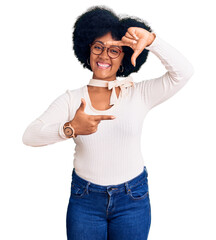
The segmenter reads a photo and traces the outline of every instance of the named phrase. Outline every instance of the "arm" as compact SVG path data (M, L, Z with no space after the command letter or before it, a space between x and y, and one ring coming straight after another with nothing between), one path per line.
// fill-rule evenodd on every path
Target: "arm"
M30 146L35 147L48 145L68 139L65 135L63 131L63 125L67 122L69 121L70 114L69 109L70 111L70 101L71 95L68 89L65 93L60 96L55 100L53 102L44 113L31 123L26 129L23 135L22 140L24 144Z
M163 102L172 96L184 86L193 74L194 72L193 66L191 64L181 53L165 41L156 35L156 37L152 43L152 44L145 48L149 50L159 58L161 62L165 67L167 71L165 74L157 78L142 81L136 84L140 91L145 103L149 109L150 109L159 104Z
M161 103L172 96L186 84L186 83L193 74L194 70L191 64L179 51L163 40L154 33L152 33L142 28L136 27L130 27L121 41L109 41L105 43L107 44L123 46L128 46L132 48L134 52L131 58L131 61L134 66L136 65L136 59L145 48L149 50L159 58L167 70L165 74L160 77L153 79L136 83L137 88L140 93L144 103L149 109Z

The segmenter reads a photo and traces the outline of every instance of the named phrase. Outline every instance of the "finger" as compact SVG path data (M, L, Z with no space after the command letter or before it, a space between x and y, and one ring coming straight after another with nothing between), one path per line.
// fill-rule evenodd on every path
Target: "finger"
M86 102L84 98L81 98L81 103L79 107L80 110L84 111L86 106Z
M147 40L143 38L139 39L139 40L137 44L136 49L141 49L141 52L147 45Z
M137 44L136 49L135 47L134 52L131 58L131 61L135 68L136 63L136 59L141 53L147 45L147 41L144 39L140 39Z
M106 120L113 120L115 117L116 116L108 115L92 115L95 121Z
M125 36L130 39L134 39L134 37L128 32L126 32Z
M118 46L124 46L125 44L121 41L108 41L103 44L107 45Z
M131 62L134 67L136 66L136 60L138 56L139 56L142 51L139 49L135 50L134 51L134 52L131 58Z
M137 44L137 41L133 39L133 40L128 38L124 36L122 38L123 43L124 42L126 46L130 46L130 47L134 45L135 44Z
M135 40L130 39L124 36L123 36L121 41L109 41L105 42L105 44L115 46L127 46L131 47L132 45L137 43L137 41Z
M95 120L96 123L97 121L97 125L102 121L100 120Z
M128 32L131 36L137 40L139 39L137 35L136 34L136 29L134 28L130 28L129 27Z

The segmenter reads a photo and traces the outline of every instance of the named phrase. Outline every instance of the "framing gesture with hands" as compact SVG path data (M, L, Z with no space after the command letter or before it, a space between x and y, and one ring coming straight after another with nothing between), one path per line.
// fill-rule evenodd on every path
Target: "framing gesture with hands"
M142 154L140 141L142 132L143 122L147 113L154 107L169 99L183 87L193 74L193 66L180 52L165 41L143 20L136 17L123 17L116 15L110 8L95 6L79 16L74 24L73 39L73 48L75 56L83 67L91 71L91 76L87 84L79 88L68 90L53 101L46 111L28 126L23 136L23 143L30 146L44 146L72 138L76 144L74 156L70 196L68 204L66 219L67 235L68 240L87 239L107 239L107 235L112 239L137 240L147 240L151 223L151 209L150 192L148 182L148 172ZM166 69L166 73L157 77L143 80L139 82L134 82L130 74L138 72L147 59L150 50L161 62ZM83 82L82 72L74 76L73 80ZM116 77L124 77L125 79L121 81ZM101 224L97 224L99 216Z
M136 27L130 27L120 41L109 41L105 42L105 45L125 46L131 47L132 48L134 52L131 58L131 62L135 68L136 63L136 59L144 49L144 48L149 46L154 40L156 36L155 33L152 33L142 28Z

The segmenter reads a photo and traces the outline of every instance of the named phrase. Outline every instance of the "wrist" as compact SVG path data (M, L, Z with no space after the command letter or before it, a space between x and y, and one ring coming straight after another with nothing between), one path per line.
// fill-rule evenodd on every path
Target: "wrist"
M75 133L74 134L76 138L78 134L77 133L77 127L73 119L72 121L71 119L70 123L73 128Z
M71 121L68 121L70 122L66 122L63 126L63 129L64 133L67 138L74 138L78 135L75 133L75 130L72 124L71 125Z
M147 46L147 47L151 45L154 41L156 37L156 34L154 33L150 33L149 42Z

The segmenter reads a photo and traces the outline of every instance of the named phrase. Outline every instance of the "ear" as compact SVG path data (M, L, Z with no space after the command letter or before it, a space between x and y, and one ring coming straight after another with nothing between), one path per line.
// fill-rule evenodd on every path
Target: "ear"
M118 71L122 73L124 70L124 68L122 64L121 64L118 70Z

